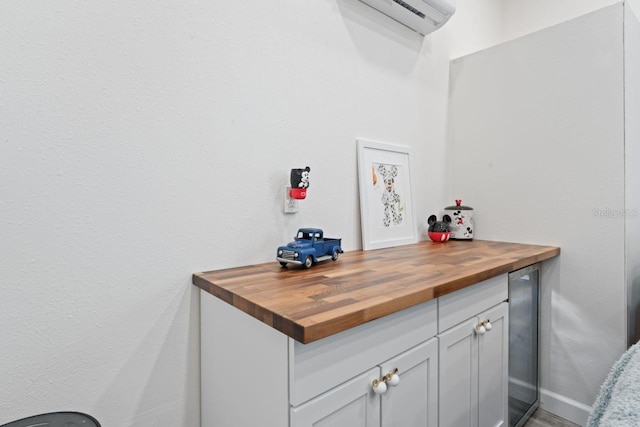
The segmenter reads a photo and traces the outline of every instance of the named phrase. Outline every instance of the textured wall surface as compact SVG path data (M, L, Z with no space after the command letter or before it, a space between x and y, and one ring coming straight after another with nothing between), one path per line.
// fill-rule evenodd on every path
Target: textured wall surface
M423 38L355 0L206 2L200 0L130 3L45 0L35 5L28 2L0 2L0 240L0 423L43 411L71 409L91 412L107 426L197 426L199 421L199 382L198 295L189 282L193 272L272 260L274 247L288 240L298 226L319 226L343 238L346 250L360 247L355 141L356 137L412 146L417 218L420 222L447 204L446 148L449 59L502 42L508 14L503 0L458 0L458 12L444 28ZM295 216L281 213L282 190L291 167L312 166L310 195ZM582 11L581 0L571 0L572 14ZM534 9L537 0L522 1Z
M507 41L571 19L576 17L616 3L621 3L621 0L565 0L561 1L553 0L522 0L518 1L508 0L500 0L503 13L503 27L502 37ZM636 13L640 12L640 0L626 0L625 4L632 8Z
M97 3L49 0L37 3L7 2L0 3L0 237L0 424L39 412L76 409L94 414L106 427L199 425L199 299L190 277L193 272L274 260L276 246L289 240L299 226L318 226L343 239L347 251L361 247L356 166L356 137L412 146L414 156L416 208L419 221L444 204L446 114L449 59L454 46L462 50L464 42L487 46L496 42L497 6L488 1L459 1L459 11L443 29L424 38L355 0L210 2L201 0L127 3L112 1ZM282 214L282 193L291 168L311 166L311 187L296 216Z
M619 212L625 209L624 153L623 6L617 4L452 62L450 111L451 191L477 209L475 216L477 238L559 245L562 249L561 256L543 267L542 300L541 385L547 392L543 397L559 407L568 402L577 416L586 419L585 411L592 403L611 365L625 349L625 220Z

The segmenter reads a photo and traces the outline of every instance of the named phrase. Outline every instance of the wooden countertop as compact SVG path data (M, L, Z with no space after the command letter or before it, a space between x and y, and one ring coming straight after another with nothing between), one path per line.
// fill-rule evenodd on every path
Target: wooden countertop
M275 261L263 264L193 274L193 284L302 343L309 343L488 279L560 255L560 248L555 247L474 240L442 243L426 242L378 250L345 252L337 261L320 262L309 269L293 267L283 268Z

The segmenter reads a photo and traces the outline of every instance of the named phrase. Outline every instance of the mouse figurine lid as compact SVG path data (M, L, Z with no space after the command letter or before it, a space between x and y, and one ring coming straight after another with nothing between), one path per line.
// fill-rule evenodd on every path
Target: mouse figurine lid
M452 219L447 215L443 216L443 221L438 221L436 215L430 215L427 221L429 226L428 229L428 235L431 240L435 242L445 242L449 240L451 235L449 225Z

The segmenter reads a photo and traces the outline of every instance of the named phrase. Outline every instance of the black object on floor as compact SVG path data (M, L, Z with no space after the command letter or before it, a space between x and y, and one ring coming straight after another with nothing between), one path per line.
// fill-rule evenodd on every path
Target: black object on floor
M100 423L94 418L86 414L75 412L57 412L38 415L11 422L0 427L101 427Z

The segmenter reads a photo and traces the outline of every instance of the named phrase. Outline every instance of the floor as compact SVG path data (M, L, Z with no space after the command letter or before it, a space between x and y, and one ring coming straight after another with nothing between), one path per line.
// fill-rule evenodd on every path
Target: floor
M523 427L579 427L578 425L545 411L539 408L527 422Z

